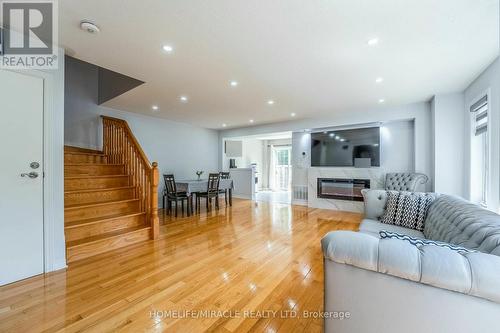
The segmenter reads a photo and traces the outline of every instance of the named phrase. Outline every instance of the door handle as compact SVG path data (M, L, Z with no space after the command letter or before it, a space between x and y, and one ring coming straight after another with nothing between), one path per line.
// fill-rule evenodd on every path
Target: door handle
M36 172L31 172L29 173L23 173L22 172L21 177L28 177L32 179L36 178L40 175Z

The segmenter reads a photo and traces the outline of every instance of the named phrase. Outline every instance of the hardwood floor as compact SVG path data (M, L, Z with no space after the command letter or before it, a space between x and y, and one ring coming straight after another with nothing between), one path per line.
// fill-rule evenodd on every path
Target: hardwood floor
M322 332L322 319L303 318L302 311L321 311L323 304L323 277L320 238L330 230L357 230L361 216L357 214L234 199L233 207L226 208L222 202L220 210L189 217L170 218L160 211L161 227L159 240L144 242L71 263L66 270L32 278L0 288L0 332L107 332L112 331L135 332L199 332L206 331L229 332ZM297 318L284 318L295 314ZM274 317L270 311L277 311ZM213 316L207 311L214 311Z

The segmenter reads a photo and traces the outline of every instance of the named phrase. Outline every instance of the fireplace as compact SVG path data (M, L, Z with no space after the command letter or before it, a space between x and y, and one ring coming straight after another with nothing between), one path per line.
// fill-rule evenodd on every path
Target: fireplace
M370 180L366 179L349 179L327 178L317 178L317 198L324 198L344 200L351 201L363 201L363 197L360 190L370 188Z

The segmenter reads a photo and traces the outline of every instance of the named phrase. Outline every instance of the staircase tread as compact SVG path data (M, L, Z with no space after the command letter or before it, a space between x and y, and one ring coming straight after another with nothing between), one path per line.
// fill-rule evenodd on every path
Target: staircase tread
M93 153L87 152L69 151L64 151L64 154L79 155L97 156L107 156L103 153L98 153L100 152Z
M92 203L78 204L76 204L65 206L65 210L68 209L77 209L105 205L117 203L130 202L135 201L139 201L139 199L137 198L133 198L131 199L111 200Z
M125 174L117 174L113 175L85 175L67 176L63 177L66 179L71 179L88 178L100 178L119 177L129 177L129 175Z
M68 222L65 223L65 228L71 228L80 226L84 225L88 225L92 224L99 223L115 219L122 218L137 216L141 215L145 215L145 212L135 212L133 213L127 213L115 214L104 216L86 219L79 220Z
M90 166L88 165L95 166L123 166L126 164L120 163L95 163L91 162L93 163L66 163L63 165L68 166Z
M117 236L121 236L127 234L139 231L146 229L150 229L150 227L146 225L140 226L123 229L118 230L98 235L85 238L67 242L66 244L68 248L78 247L79 246L100 241L108 238L112 238Z
M114 187L106 188L90 189L74 190L66 191L63 193L68 194L85 193L96 192L100 192L117 190L128 189L133 189L137 186L123 186L121 187Z

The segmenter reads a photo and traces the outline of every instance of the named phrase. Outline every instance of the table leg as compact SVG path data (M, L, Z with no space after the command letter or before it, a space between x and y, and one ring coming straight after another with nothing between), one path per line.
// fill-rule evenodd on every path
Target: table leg
M193 202L194 192L192 195L191 193L189 197L190 207L190 212L192 216L194 213L193 206Z
M229 194L229 205L232 206L232 189L230 189L228 190Z

